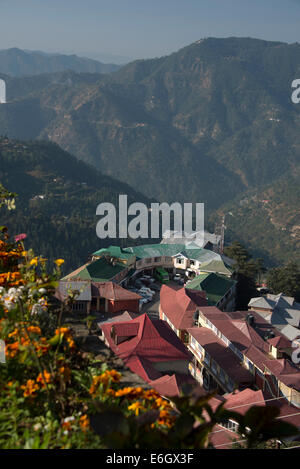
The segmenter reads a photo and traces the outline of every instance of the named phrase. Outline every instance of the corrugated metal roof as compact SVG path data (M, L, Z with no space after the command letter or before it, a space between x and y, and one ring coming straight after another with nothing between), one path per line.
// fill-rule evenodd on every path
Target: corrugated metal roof
M194 324L194 315L200 303L204 307L207 303L205 298L198 298L197 304L191 299L184 287L180 288L171 287L167 285L163 285L160 291L160 300L161 308L163 312L174 326L179 330L184 330L193 326Z
M205 273L195 277L195 278L186 285L186 289L205 291L206 293L208 304L209 306L213 306L217 304L232 287L236 282L232 280L225 276L220 275L215 273Z
M75 275L71 278L77 278L83 280L89 280L101 282L102 281L107 281L113 278L120 272L124 270L126 266L117 262L113 264L108 262L105 258L101 258L87 265ZM70 278L71 275L67 276Z
M80 293L79 296L76 296L76 301L91 301L91 285L89 282L75 281L68 281L64 282L62 280L59 284L59 290L60 296L63 300L69 296L70 291L75 292L73 291L77 291Z

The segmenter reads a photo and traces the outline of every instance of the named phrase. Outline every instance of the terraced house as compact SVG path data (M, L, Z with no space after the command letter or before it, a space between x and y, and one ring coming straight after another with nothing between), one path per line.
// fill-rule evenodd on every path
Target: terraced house
M200 307L197 321L198 325L189 329L189 348L194 356L194 360L190 367L192 375L207 389L217 389L224 392L230 392L234 389L241 389L248 387L255 389L261 389L273 397L281 396L296 407L300 407L300 377L299 368L291 362L286 352L288 348L288 343L283 344L281 336L274 337L262 336L261 328L257 328L252 316L249 312L241 312L225 313L214 307Z

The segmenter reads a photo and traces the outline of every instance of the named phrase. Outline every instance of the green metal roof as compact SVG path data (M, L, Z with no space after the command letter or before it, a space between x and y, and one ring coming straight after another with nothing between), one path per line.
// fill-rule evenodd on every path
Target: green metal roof
M111 257L115 257L121 259L127 260L133 257L135 255L134 254L126 252L126 251L118 246L110 246L107 248L103 248L93 253L94 256L106 255L110 255Z
M213 306L217 304L236 282L228 277L214 273L205 273L195 277L191 282L189 282L186 286L187 289L205 291L206 293L208 304L209 306Z
M158 257L163 256L167 256L171 257L179 253L186 247L182 244L150 244L148 245L143 245L124 248L124 251L133 255L140 259Z
M200 269L201 270L207 272L214 272L225 275L230 276L232 275L232 271L229 266L226 266L222 260L214 259L214 260L201 264Z
M124 270L127 267L117 262L113 265L104 258L100 258L88 265L82 270L73 277L84 280L89 280L101 282L108 281L114 277L120 272Z

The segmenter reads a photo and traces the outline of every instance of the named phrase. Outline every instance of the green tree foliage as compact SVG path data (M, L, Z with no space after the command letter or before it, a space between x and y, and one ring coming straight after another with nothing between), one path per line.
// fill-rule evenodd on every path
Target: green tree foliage
M300 269L298 264L294 262L290 262L284 266L271 269L267 275L267 283L268 287L273 293L277 294L283 292L284 294L295 298L296 301L300 302Z
M237 288L236 309L243 310L247 309L247 306L251 298L255 296L257 292L256 287L256 283L260 275L265 271L263 259L253 259L250 254L243 245L236 241L231 245L224 249L225 255L235 260L235 266L237 273Z
M100 240L96 235L96 225L99 219L96 215L96 208L100 202L112 202L117 208L119 194L127 194L129 204L135 201L143 202L149 205L150 201L144 196L136 192L127 185L106 176L62 150L55 144L43 142L23 142L1 138L0 143L0 180L4 186L17 193L16 210L7 211L5 206L0 211L1 225L7 225L12 236L25 232L27 236L27 241L33 248L51 261L59 257L65 258L64 274L87 261L87 256L98 249L113 244L118 244L119 240L106 239ZM5 191L3 202L14 205L13 201L15 194Z

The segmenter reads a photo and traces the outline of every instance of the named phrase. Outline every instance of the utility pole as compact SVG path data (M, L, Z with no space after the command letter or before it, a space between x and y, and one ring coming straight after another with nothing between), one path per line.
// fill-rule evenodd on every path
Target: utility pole
M223 254L224 250L225 236L225 228L226 230L225 221L225 214L222 214L221 217L221 221L215 225L215 234L218 236L220 236L220 241L218 250L220 254Z

